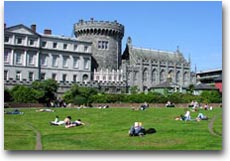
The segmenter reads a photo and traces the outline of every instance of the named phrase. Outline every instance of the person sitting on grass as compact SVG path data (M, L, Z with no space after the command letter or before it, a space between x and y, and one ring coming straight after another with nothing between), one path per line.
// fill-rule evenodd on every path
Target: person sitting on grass
M131 127L129 131L129 136L144 136L145 134L145 129L146 128L142 127L142 123L140 122L136 122L135 121L134 126Z
M141 105L139 109L142 110L144 110L150 106L146 103L148 102L143 102L145 103Z
M79 119L75 121L70 123L71 124L64 126L67 128L79 126L84 125L86 124L82 122L81 119Z

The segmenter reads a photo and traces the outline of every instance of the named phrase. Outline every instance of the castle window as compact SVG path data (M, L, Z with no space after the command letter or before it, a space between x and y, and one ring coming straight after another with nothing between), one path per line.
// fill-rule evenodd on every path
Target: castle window
M88 50L88 46L84 46L84 52L87 52Z
M74 51L77 51L78 49L78 45L76 43L74 46Z
M4 53L4 63L9 63L10 61L10 57L11 51L9 50L5 50Z
M74 58L74 65L73 63L74 68L79 68L79 63L80 59L78 58Z
M62 76L62 80L64 83L67 79L67 76L68 75L64 74Z
M73 81L76 82L77 80L77 75L73 75Z
M34 79L34 73L33 72L29 72L28 77L29 81L33 81Z
M16 73L16 80L21 80L21 73L22 72L18 71Z
M34 39L30 39L29 41L29 45L32 46L35 44L35 40Z
M98 49L104 49L102 50L108 49L108 41L98 41Z
M67 44L63 44L63 49L67 49Z
M57 42L53 43L53 48L57 48L57 43L55 43Z
M41 65L43 66L47 66L47 55L41 55Z
M58 56L53 56L52 66L55 67L59 66L58 65Z
M57 77L56 73L52 73L52 79L55 80L56 80L56 75Z
M45 80L46 74L45 73L41 73L41 80Z
M23 55L23 53L18 51L18 52L15 53L16 57L16 64L18 65L22 65Z
M35 54L33 53L28 53L28 64L32 66L35 65Z
M89 65L90 63L88 58L84 58L84 69L89 69Z
M148 72L146 68L143 73L143 81L147 81L148 77Z
M10 42L9 41L9 36L5 36L4 41L6 43Z
M8 71L6 70L4 70L4 80L8 80Z
M65 56L63 58L63 67L67 68L68 66L68 58L69 57Z
M22 38L17 38L16 40L16 44L22 44Z
M47 42L45 41L42 42L42 47L46 47Z

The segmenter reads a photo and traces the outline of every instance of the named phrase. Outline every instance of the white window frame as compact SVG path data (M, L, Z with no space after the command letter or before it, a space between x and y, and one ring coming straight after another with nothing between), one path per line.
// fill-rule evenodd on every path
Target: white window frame
M74 57L73 67L77 69L79 68L80 62L80 58L78 57Z
M35 53L30 53L29 51L28 56L28 65L33 66L35 65L35 61L36 55Z
M45 67L43 66L47 66L47 63L48 55L41 55L41 60L40 58L41 62L40 60L41 66Z
M16 71L16 80L17 80L21 81L22 79L22 75L21 71Z
M28 80L30 81L34 81L34 72L31 72L31 70L28 74ZM32 74L32 78L31 75L30 74Z
M16 37L16 44L18 45L22 45L23 43L23 38L21 37ZM19 41L19 40L21 40L20 44Z
M84 58L84 69L89 69L90 68L89 66L90 62L89 64L89 58Z
M9 71L8 70L4 70L4 80L8 80L9 78Z
M53 67L58 67L58 57L60 56L56 55L53 55L52 64Z
M68 68L68 61L69 57L67 56L63 56L63 66L64 68Z
M23 59L24 53L20 51L16 51L15 54L15 64L18 65L22 65L23 63Z
M12 50L6 49L4 52L4 63L9 64L10 63L11 51Z

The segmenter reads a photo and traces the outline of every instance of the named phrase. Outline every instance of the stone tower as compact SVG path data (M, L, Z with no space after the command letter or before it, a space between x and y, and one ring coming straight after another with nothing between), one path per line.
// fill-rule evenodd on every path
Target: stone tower
M79 20L79 22L74 25L74 31L75 35L79 41L88 41L92 42L92 54L93 60L92 58L93 69L99 70L102 69L116 70L120 68L121 62L121 55L122 39L124 35L124 26L120 24L116 21L112 22L106 21L95 21L92 17L89 21Z

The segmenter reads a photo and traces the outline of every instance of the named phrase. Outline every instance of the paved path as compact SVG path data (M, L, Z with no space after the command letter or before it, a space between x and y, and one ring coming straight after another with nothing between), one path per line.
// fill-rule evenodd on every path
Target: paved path
M211 120L208 125L209 132L213 135L217 136L221 136L221 135L215 132L213 128L213 125L217 117L216 114Z
M42 150L41 136L40 132L36 129L30 124L27 125L36 133L36 143L35 150Z

